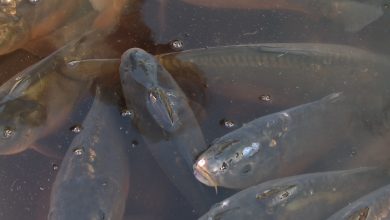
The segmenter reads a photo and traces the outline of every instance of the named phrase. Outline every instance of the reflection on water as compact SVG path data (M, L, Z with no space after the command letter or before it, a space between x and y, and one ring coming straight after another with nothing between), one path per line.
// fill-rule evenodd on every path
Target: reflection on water
M206 57L207 49L203 52L195 52L187 58L185 54L174 55L162 56L160 60L172 75L185 94L200 126L207 144L256 118L317 100L341 89L362 102L355 108L362 109L362 115L356 116L368 120L356 126L349 136L340 129L329 133L336 137L320 144L333 143L334 147L318 155L318 159L305 155L294 162L295 166L284 169L274 178L294 174L293 169L307 172L331 169L344 169L364 165L388 164L388 116L387 89L389 65L375 58L367 63L359 59L338 61L342 56L335 55L334 62L320 63L327 59L309 61L309 68L306 59L286 53L283 61L271 64L280 54L263 58L264 70L244 65L256 59L239 57L250 53L245 51L233 57L217 59ZM139 47L153 54L237 44L305 42L350 45L390 57L390 9L386 1L374 1L384 13L372 20L359 31L346 31L345 26L336 19L312 15L294 9L280 10L276 6L264 7L257 5L254 11L241 6L228 5L208 7L207 2L154 0L115 1L119 7L123 3L118 25L109 32L98 36L90 35L76 47L66 54L64 61L104 58L119 58L123 52L132 47ZM61 167L61 160L73 139L78 133L75 126L81 125L93 101L94 88L88 79L89 75L57 75L57 86L51 87L36 86L29 89L30 93L26 95L19 89L23 82L11 88L8 97L20 96L24 104L39 100L44 107L48 103L68 104L72 102L76 103L66 120L59 120L55 114L65 109L48 108L52 118L56 118L56 123L47 130L38 132L26 142L28 150L14 155L0 156L0 218L14 220L46 219L49 212L50 194L55 178ZM171 181L172 179L147 148L143 135L131 124L133 112L125 107L125 101L121 100L117 107L118 116L126 110L118 125L127 143L126 153L129 161L129 186L124 219L196 219L205 213L198 213ZM0 56L1 85L16 74L64 45L64 42L78 38L82 35L74 24L85 29L93 24L105 25L98 19L106 15L114 21L112 13L118 12L117 8L112 10L95 10L99 1L94 1L94 7L80 0L80 7L67 19L55 22L53 29L58 30L52 35L46 35L47 29L42 32L45 37L34 38L30 46L18 46L22 49ZM100 65L97 69L105 73L96 81L107 90L121 92L119 74L111 65ZM236 191L219 188L216 196L213 188L206 188L211 199L207 207L231 195ZM67 94L75 93L72 100L61 99L60 89L70 84L65 82L77 83L79 90L68 88ZM37 116L36 111L19 114L29 120ZM51 67L51 60L45 69L57 73L64 70ZM308 137L301 142L315 143L316 138ZM384 111L372 115L366 113L378 108ZM314 69L316 74L306 78L305 73ZM45 75L37 74L41 83ZM228 56L233 52L226 51L221 54ZM106 102L112 104L112 100L107 97ZM279 144L275 139L272 146ZM282 7L294 7L289 4ZM349 51L345 47L341 52ZM360 52L351 52L354 56ZM357 7L348 6L351 10ZM252 4L250 0L244 4ZM319 48L323 51L329 48Z

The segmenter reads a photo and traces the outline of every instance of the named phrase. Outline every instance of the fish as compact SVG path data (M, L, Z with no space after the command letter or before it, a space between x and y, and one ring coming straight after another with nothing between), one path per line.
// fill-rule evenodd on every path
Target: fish
M352 32L357 32L373 22L383 16L385 11L387 0L371 0L367 1L355 0L318 0L314 1L306 0L302 1L290 0L279 0L275 1L269 0L243 0L245 1L223 0L210 1L204 0L180 0L183 2L198 6L214 8L240 9L249 10L271 10L286 11L306 15L318 19L325 18L337 24L340 24L344 27L345 31Z
M89 112L84 120L82 124L83 129L73 140L66 154L63 159L53 185L50 198L50 207L48 217L49 220L63 220L78 219L82 220L91 219L122 219L124 214L128 190L129 176L128 163L126 149L128 145L125 140L125 135L121 130L118 124L120 117L117 106L106 102L103 96L107 96L107 91L103 91L99 86L97 86L94 100Z
M122 56L119 70L121 82L127 108L132 110L134 113L133 123L139 131L152 155L165 173L180 192L192 206L197 213L203 213L213 201L210 196L210 192L195 179L192 173L192 165L195 160L196 156L206 148L202 133L196 120L180 88L169 74L157 61L155 57L141 49L137 48L133 48L126 51ZM151 89L159 89L158 95L152 95L158 100L154 104L150 98ZM172 125L172 117L177 117L177 120L173 119L173 125L178 127L175 129L167 129L161 121L170 122L166 125ZM168 92L175 96L175 99L169 97ZM156 120L156 116L165 118L166 119Z
M270 95L274 103L292 106L315 100L333 92L342 91L353 91L358 87L370 89L379 88L383 90L387 87L382 80L387 81L387 73L390 68L388 56L345 45L313 43L266 43L262 44L249 44L202 48L171 53L157 55L159 62L172 74L185 71L191 73L200 75L204 80L210 93L222 93L233 99L242 99L258 103L260 94ZM298 99L300 102L291 102Z
M109 1L103 0L84 0L80 1L76 0L63 1L59 0L47 1L43 1L31 0L27 1L15 0L10 0L0 4L0 55L9 53L20 48L26 49L41 56L46 54L40 51L41 48L46 51L47 44L54 44L56 49L69 42L76 39L87 31L98 30L107 34L116 27L121 12L125 5L126 1L122 0ZM47 37L54 33L55 39ZM58 37L60 32L63 36Z
M390 184L380 188L374 191L367 194L353 202L349 204L329 217L328 220L341 220L346 219L350 220L354 219L361 220L387 219L389 219L389 209L390 203L389 199L390 191Z
M194 132L194 137L202 138L202 135L194 115L189 105L185 95L170 74L163 69L156 60L153 55L147 53L140 49L130 49L122 55L120 70L122 84L126 85L129 82L124 80L130 77L144 89L145 93L145 98L144 102L147 110L159 127L169 134L176 134L181 129L189 129L186 127L191 127ZM187 146L180 151L188 164L192 167L193 162L200 153L205 150L205 144L195 145L187 145ZM128 90L124 94L131 94Z
M389 180L389 175L388 170L379 168L369 167L364 167L347 170L342 170L312 173L282 178L269 181L250 187L239 192L230 197L225 199L211 207L209 211L199 218L199 220L228 220L265 219L270 220L306 219L309 215L311 219L324 219L330 216L336 211L350 202L369 192L387 184Z
M73 71L66 71L68 58L71 60L88 55L84 48L86 45L94 43L96 32L91 32L67 44L52 54L17 74L6 82L0 86L0 155L7 155L19 153L33 146L35 150L39 151L39 147L34 147L35 142L45 136L57 129L66 119L72 111L74 106L78 101L82 94L86 92L90 86L96 75L91 75L87 76Z
M353 137L354 126L358 127L359 122L354 122L356 115L353 105L344 93L332 93L322 99L257 118L213 141L208 149L199 156L193 167L195 176L200 182L213 187L219 186L228 188L241 189L257 184L263 181L299 173L311 163L319 159L324 153L349 136Z
M0 16L1 18L1 23L0 27L1 31L0 44L0 54L8 53L22 47L30 40L47 34L51 31L60 26L64 21L66 19L72 15L77 7L81 5L79 1L72 0L64 2L59 0L49 1L29 1L12 0L2 3Z

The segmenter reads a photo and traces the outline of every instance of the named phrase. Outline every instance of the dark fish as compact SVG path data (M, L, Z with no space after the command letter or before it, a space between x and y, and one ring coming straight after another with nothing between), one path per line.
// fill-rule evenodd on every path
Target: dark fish
M268 181L241 191L234 195L216 204L204 215L199 219L204 220L236 220L259 219L275 220L304 219L323 219L329 216L337 210L360 196L388 183L390 177L387 170L372 168L359 168L350 170L323 172L318 173L306 174Z
M221 186L229 188L245 188L259 183L265 180L296 174L312 162L317 160L326 152L333 148L336 142L351 134L347 134L352 127L351 120L354 114L354 106L349 104L347 99L343 94L334 93L319 100L258 118L227 134L215 140L205 152L201 154L194 165L195 176L203 183L210 186Z
M367 220L390 219L390 185L387 185L368 194L364 196L349 204L344 208L332 215L328 220Z
M82 125L83 129L75 138L72 142L61 164L52 189L50 205L49 220L85 220L106 219L119 220L123 218L128 190L129 175L126 148L129 144L125 142L124 135L117 123L119 117L117 106L111 105L102 101L102 92L99 88L96 91L96 96L90 111L87 116Z
M366 1L358 0L292 0L243 0L239 1L231 0L216 0L212 1L204 0L181 0L184 2L195 5L207 7L219 8L223 8L259 10L278 10L295 12L307 15L318 19L323 17L343 26L346 31L353 32L359 31L382 16L384 13L384 9L386 6L386 0L370 0Z
M134 48L125 52L122 56L120 68L121 83L128 108L134 110L134 122L144 139L149 149L154 157L171 181L191 204L194 208L196 212L204 212L212 202L206 189L194 178L190 163L194 161L196 156L206 147L204 142L202 133L194 116L180 88L169 74L157 61L153 56L138 48ZM156 88L160 90L155 103L150 103L151 90ZM177 128L175 129L168 129L160 123L163 121L171 123L172 121ZM168 93L171 93L176 99L173 101ZM159 111L149 106L154 104ZM177 120L171 120L174 113ZM158 117L166 118L159 121Z

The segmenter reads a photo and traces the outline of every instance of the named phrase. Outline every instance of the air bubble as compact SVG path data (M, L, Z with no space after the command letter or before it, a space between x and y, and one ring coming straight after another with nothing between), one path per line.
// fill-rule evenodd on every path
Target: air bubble
M75 125L71 127L70 129L73 133L77 133L76 134L81 132L82 128L83 129L81 125Z
M260 97L259 95L259 100L265 102L271 102L272 100L271 96L269 95L261 95Z
M84 151L83 147L80 147L73 149L73 153L77 156L81 156L84 152Z
M137 147L139 143L138 142L137 140L133 140L131 144L132 148L133 148Z
M59 168L60 167L56 164L53 164L52 167L54 171L57 171Z
M172 49L176 50L180 50L183 49L184 45L183 41L179 40L175 40L170 43Z
M134 116L134 112L131 110L126 109L122 109L121 112L121 116L124 117L128 117L133 118Z
M8 138L12 137L15 133L14 129L7 127L5 128L4 128L3 132L3 136L4 138Z
M219 122L221 126L223 126L227 128L231 128L235 126L235 123L233 121L226 119L221 119L223 120L219 120L221 121Z
M39 2L41 0L29 0L30 3L35 4Z

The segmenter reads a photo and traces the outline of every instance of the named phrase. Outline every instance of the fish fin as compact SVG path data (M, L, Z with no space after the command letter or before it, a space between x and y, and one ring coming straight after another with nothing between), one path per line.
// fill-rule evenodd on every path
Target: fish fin
M358 32L366 26L376 20L384 14L383 10L381 5L376 5L364 3L353 1L340 1L332 5L335 11L335 13L332 17L335 21L343 23L344 29L348 32Z
M64 65L62 69L62 74L73 79L82 81L89 80L109 74L115 72L119 68L120 60L118 59L87 59L83 60L79 60L71 61Z
M50 147L38 144L35 144L30 148L41 154L47 157L54 159L62 159L64 155L64 154Z
M325 96L322 100L327 103L337 103L341 101L345 100L345 95L341 92L335 92L337 93L332 93L329 95Z

